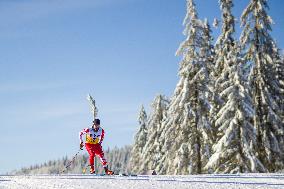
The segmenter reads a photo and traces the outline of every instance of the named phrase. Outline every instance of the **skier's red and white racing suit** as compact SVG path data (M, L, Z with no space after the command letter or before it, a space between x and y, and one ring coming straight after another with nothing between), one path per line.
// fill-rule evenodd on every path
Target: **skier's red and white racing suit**
M82 135L86 134L86 138L85 147L89 154L89 162L92 169L94 169L94 159L96 154L100 159L103 166L105 167L107 166L107 162L104 156L104 152L103 152L101 144L104 138L104 130L100 127L96 130L93 128L86 128L82 130L79 134L80 142L83 142Z

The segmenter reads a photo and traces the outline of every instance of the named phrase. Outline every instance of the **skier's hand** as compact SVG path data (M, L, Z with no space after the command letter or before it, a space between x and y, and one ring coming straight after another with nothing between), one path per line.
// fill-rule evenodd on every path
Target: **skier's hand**
M84 144L82 141L80 144L80 149L83 150Z

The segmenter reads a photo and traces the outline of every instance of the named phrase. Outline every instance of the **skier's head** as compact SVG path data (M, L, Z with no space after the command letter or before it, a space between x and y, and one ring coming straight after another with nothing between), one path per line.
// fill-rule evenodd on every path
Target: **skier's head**
M93 126L96 128L100 127L100 119L95 119L93 122Z

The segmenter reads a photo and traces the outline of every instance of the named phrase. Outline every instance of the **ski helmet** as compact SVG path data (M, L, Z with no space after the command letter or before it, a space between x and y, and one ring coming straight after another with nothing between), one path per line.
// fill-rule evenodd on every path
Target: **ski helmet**
M100 119L96 119L92 122L95 124L101 125L100 124Z

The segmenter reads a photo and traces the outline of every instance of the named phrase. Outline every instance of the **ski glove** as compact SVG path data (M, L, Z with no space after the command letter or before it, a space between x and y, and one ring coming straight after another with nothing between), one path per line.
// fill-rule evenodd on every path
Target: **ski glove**
M84 144L82 141L80 144L80 149L83 150Z

